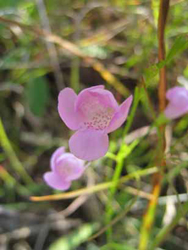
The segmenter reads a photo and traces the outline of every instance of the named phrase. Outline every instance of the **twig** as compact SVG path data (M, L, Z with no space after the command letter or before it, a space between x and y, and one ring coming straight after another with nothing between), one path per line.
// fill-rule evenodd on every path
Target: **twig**
M163 176L162 175L163 169L166 164L164 157L165 149L165 125L159 126L160 132L158 140L160 148L159 147L160 152L157 161L158 164L161 168L161 172L153 175L153 188L152 192L153 198L150 202L146 213L144 217L143 224L141 230L140 242L139 246L139 250L144 250L148 249L149 238L154 221L156 209L161 188L162 180ZM169 7L170 0L160 0L159 12L158 27L158 41L159 45L158 56L159 62L165 59L165 41L164 37L166 21ZM166 87L167 83L166 74L166 67L160 68L160 76L158 92L159 102L159 111L162 112L164 111L166 104Z
M118 184L125 183L131 179L139 178L137 177L145 176L158 172L158 168L156 167L146 169L137 171L120 178L118 181L114 182L113 181L109 182L102 183L91 187L79 189L79 190L67 192L65 193L52 195L42 196L41 197L35 196L30 197L30 200L35 201L42 201L53 200L68 199L77 197L81 195L88 194L92 194L109 188L113 186L117 186ZM139 194L140 193L136 194L139 195Z
M38 235L34 248L34 250L42 250L46 239L49 233L50 229L48 222L46 221L41 227L39 233L38 231Z
M156 134L156 128L152 128L152 130L150 126L145 126L140 128L139 128L128 134L125 138L125 143L128 144L129 144L135 140L145 136L148 135L152 135Z
M63 217L67 217L74 213L75 211L87 201L90 196L88 195L81 195L73 201L67 208L60 212L59 213L59 214L65 216ZM87 173L87 187L90 187L94 185L95 184L94 179L91 172L90 172L88 168Z
M46 45L50 58L51 65L53 69L55 78L57 84L58 90L60 90L64 87L65 87L63 79L63 76L60 67L60 65L56 48L53 42L48 42L46 39L45 41ZM44 30L50 33L51 33L51 30L49 20L46 11L45 5L43 1L44 0L36 0L36 2L38 10L42 25Z
M86 46L93 45L103 44L107 42L117 35L119 33L123 31L129 22L126 17L125 19L121 19L115 22L114 21L107 26L100 28L88 37L83 39L79 41L79 44L84 47Z
M161 0L160 3L159 15L158 26L158 41L159 45L158 56L159 62L164 60L165 58L165 37L164 39L165 27L166 22L169 6L169 4L170 0ZM160 69L160 75L158 92L159 102L159 108L160 112L163 112L166 106L166 81L167 83L166 74L166 66L164 66L164 67Z

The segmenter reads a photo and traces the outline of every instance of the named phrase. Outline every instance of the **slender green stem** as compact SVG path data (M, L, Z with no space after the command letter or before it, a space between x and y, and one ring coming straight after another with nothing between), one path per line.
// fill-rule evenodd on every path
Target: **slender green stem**
M154 198L150 201L145 215L143 219L143 223L141 229L140 235L139 250L147 250L152 248L148 248L150 237L153 227L159 197L162 185L163 174L164 166L166 165L164 153L165 153L166 142L165 135L165 125L159 126L158 139L158 147L157 154L158 152L156 161L160 168L160 173L154 174L152 184L152 194ZM158 55L159 63L165 59L165 31L166 21L168 13L169 7L169 0L160 0L159 12L158 25L158 45L159 43ZM167 83L166 72L166 66L160 69L159 85L158 89L159 107L159 112L163 112L166 106L166 87Z
M123 142L116 157L116 159L117 163L115 169L114 174L112 178L112 182L117 182L119 179L121 175L123 167L124 159L130 154L134 147L130 146L126 146ZM133 105L131 111L130 115L127 120L127 123L123 132L123 137L125 137L129 130L133 121L136 111L140 98L140 92L138 88L135 89ZM113 209L111 205L113 200L114 195L117 189L117 185L115 185L111 187L110 191L110 195L106 209L106 223L108 224L111 220L113 213ZM108 228L107 232L108 240L110 241L112 235L112 231L111 228Z
M80 195L91 194L104 190L108 189L114 186L116 186L120 184L125 183L130 180L133 179L137 179L143 177L141 176L145 176L153 174L158 172L158 168L157 167L153 167L148 169L140 170L136 171L125 176L120 178L117 182L114 182L112 181L99 184L86 188L78 189L80 190L72 191L68 192L59 194L44 196L39 197L37 196L30 197L31 200L34 201L42 201L57 200L74 198L80 196Z
M13 149L5 131L1 118L0 119L0 142L10 162L13 169L21 176L23 180L26 184L30 184L34 182L33 181L26 171L17 157Z
M127 122L123 132L123 136L124 138L127 134L132 124L136 111L138 105L140 100L140 91L138 87L136 87L134 94L133 106L132 106L130 114L127 120Z
M28 189L24 186L19 183L10 173L1 166L0 167L0 178L4 181L7 186L11 187L11 190L14 186L15 188L21 196L22 195L30 195L30 193L29 189Z

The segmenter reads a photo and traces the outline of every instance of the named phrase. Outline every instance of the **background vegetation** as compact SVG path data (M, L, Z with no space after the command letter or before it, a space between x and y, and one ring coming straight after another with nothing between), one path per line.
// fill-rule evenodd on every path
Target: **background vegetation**
M166 65L167 71L167 89L179 84L187 86L188 82L187 50L188 46L188 6L185 0L171 0L165 31L166 59L158 64L158 32L159 0L135 0L88 1L80 0L38 0L34 1L18 0L0 1L0 164L0 249L5 250L40 250L44 249L57 250L81 249L92 250L121 250L150 249L183 250L188 249L188 228L186 215L188 208L187 192L188 188L188 142L187 137L188 115L171 122L165 120L158 110L159 71ZM110 135L110 152L103 158L92 163L83 178L73 183L68 198L62 195L60 200L55 200L57 196L46 197L46 201L30 201L30 196L56 195L61 193L46 186L42 178L44 172L48 171L50 157L56 148L63 145L68 148L67 142L71 133L60 119L57 110L57 97L60 90L67 86L71 87L77 92L85 88L103 83L106 88L112 91L120 104L131 92L134 96L134 101L128 121L119 129ZM166 152L161 155L166 164L156 161L161 151L161 133L166 142ZM154 192L156 177L158 184L158 194ZM164 131L159 133L159 128Z

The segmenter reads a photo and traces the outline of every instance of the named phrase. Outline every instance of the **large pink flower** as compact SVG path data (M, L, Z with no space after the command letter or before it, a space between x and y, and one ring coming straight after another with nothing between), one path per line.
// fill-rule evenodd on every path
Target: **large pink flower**
M51 158L50 166L52 171L44 174L44 179L47 184L51 187L55 189L62 190L67 190L71 186L71 182L81 177L86 167L84 165L84 161L81 160L77 158L72 154L70 153L66 153L64 147L59 147L53 154Z
M127 99L119 106L116 101L113 95L110 91L104 89L103 85L88 88L82 91L78 95L70 88L66 88L61 91L58 98L58 111L61 118L65 123L71 130L77 130L77 132L70 138L69 143L70 151L77 157L81 159L90 161L95 160L105 155L108 149L109 142L107 134L115 130L121 126L126 119L132 102L132 95Z
M169 100L169 104L167 106L165 110L165 114L167 118L174 119L179 117L185 114L186 113L188 113L188 90L184 87L175 87L170 89L169 89L166 94L166 98Z

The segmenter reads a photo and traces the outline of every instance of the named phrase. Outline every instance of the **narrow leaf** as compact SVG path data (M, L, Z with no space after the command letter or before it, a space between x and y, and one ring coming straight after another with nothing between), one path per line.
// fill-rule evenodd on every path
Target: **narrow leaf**
M43 116L46 110L47 105L49 100L49 87L48 83L44 77L38 77L40 78L35 78L30 80L27 85L26 90L26 98L30 109L33 114L37 116Z

